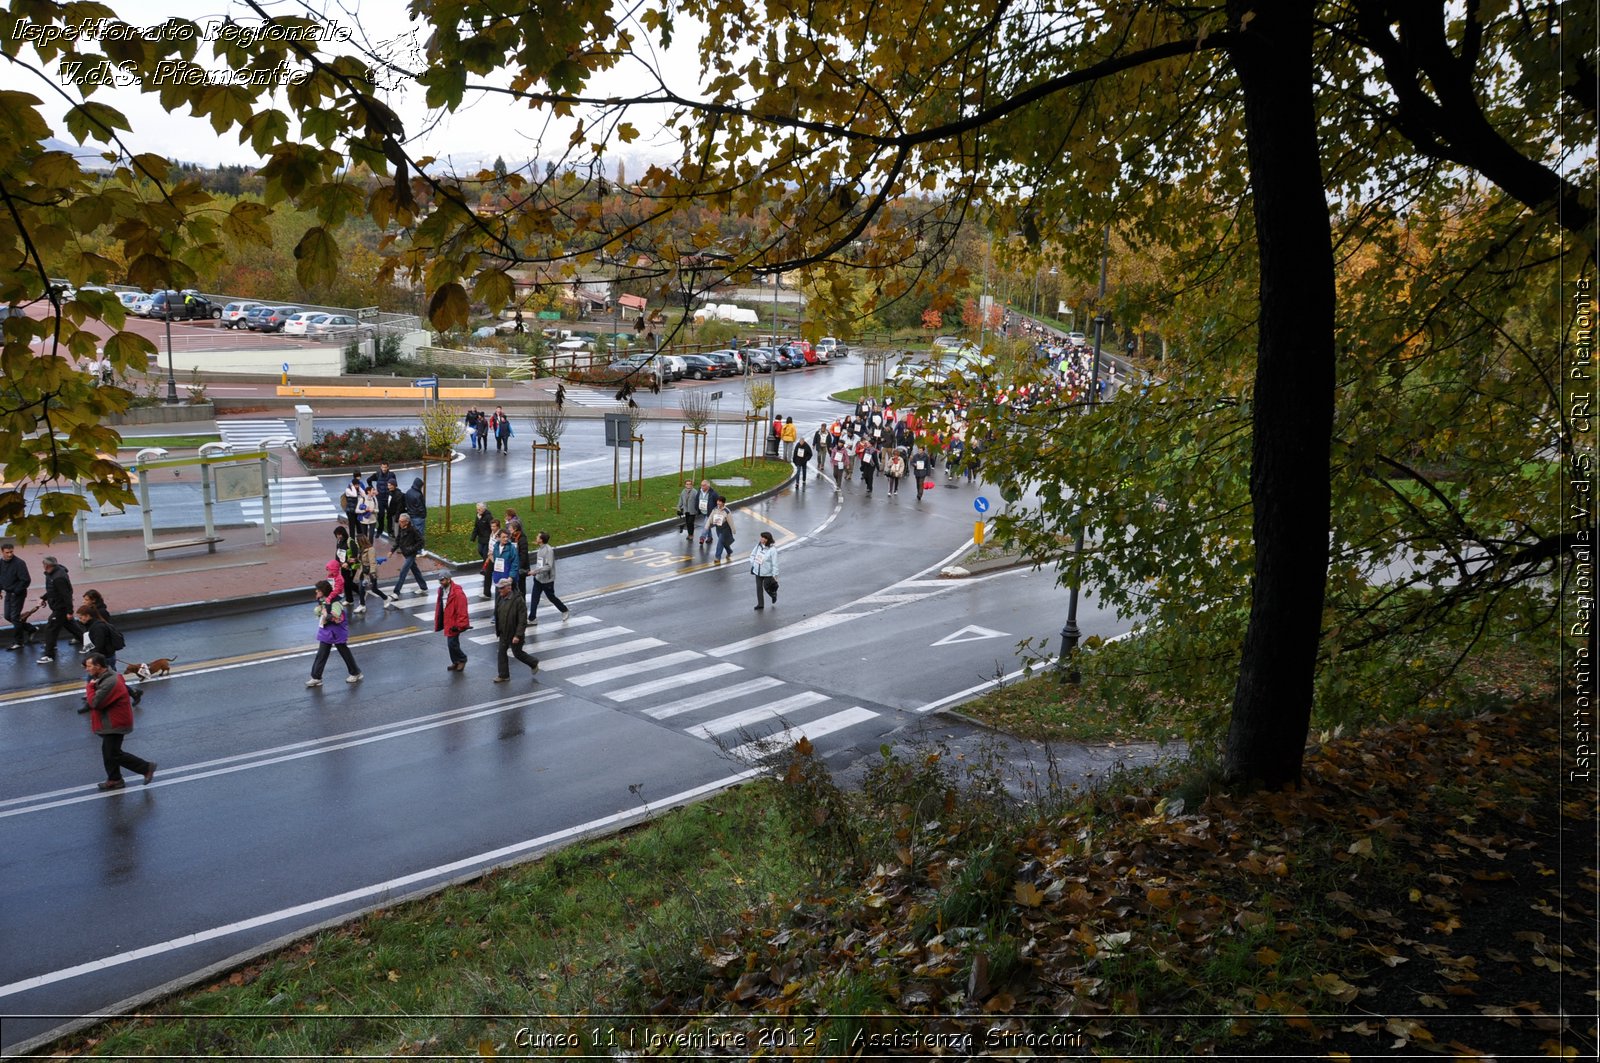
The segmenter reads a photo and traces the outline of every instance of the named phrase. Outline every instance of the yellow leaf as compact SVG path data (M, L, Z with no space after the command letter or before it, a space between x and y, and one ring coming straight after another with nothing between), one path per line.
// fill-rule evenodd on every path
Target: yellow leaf
M1043 893L1030 883L1018 882L1014 889L1014 894L1018 902L1029 907L1037 907L1043 902Z
M1262 947L1256 951L1254 955L1257 963L1265 967L1275 966L1281 958L1281 954L1277 951L1269 947Z
M1347 1004L1356 998L1359 992L1357 988L1333 973L1316 974L1312 979L1313 984L1320 990L1341 1003Z
M397 970L390 969L387 974L387 979L392 982L398 982L401 977Z
M498 1053L494 1042L488 1039L481 1039L478 1044L477 1049L479 1057L492 1058L497 1057Z
M1372 854L1372 846L1370 838L1364 836L1349 846L1347 851L1351 854L1359 856L1370 857Z

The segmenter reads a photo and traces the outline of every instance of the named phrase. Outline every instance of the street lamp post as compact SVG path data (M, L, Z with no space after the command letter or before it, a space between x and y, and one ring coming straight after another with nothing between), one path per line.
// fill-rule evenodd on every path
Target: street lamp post
M167 346L167 359L169 372L167 386L167 404L176 406L178 398L173 363L173 350L172 345L171 322L172 304L169 296L166 304L164 316Z
M1074 685L1081 683L1081 675L1075 663L1075 652L1080 642L1081 632L1077 622L1079 591L1082 575L1082 556L1085 546L1084 514L1080 506L1078 528L1075 535L1073 561L1076 572L1070 587L1068 615L1061 631L1061 652L1057 661L1057 678ZM1090 410L1097 402L1099 371L1105 321L1104 309L1109 251L1110 223L1105 226L1095 318L1095 336L1087 401L1087 406ZM1089 452L1085 449L1085 465L1086 471Z

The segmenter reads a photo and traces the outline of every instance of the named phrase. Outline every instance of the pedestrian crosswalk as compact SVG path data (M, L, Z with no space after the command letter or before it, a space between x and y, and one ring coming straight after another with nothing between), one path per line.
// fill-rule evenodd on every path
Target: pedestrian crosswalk
M336 520L342 513L334 504L323 484L315 478L307 476L287 478L269 483L269 494L272 506L272 517L275 525L290 523ZM243 517L249 522L259 524L264 522L263 508L259 497L240 501Z
M615 389L604 391L595 390L583 387L567 386L564 390L564 401L578 406L598 408L602 407L616 409L618 405Z
M284 419L264 419L231 418L217 420L218 429L223 441L237 449L257 449L265 442L271 440L293 439L295 435L293 428Z
M667 641L641 634L593 615L573 615L565 623L554 612L527 630L526 647L539 659L539 679L554 685L570 685L697 739L717 744L739 759L755 763L805 737L813 740L881 718L880 712L857 705L842 705L827 693L799 688L778 677L754 674L735 662L715 660L708 652L672 647ZM494 646L497 637L491 632L493 600L470 599L468 609L474 628L463 640L485 647ZM434 591L420 595L412 584L391 604L431 628L435 607Z

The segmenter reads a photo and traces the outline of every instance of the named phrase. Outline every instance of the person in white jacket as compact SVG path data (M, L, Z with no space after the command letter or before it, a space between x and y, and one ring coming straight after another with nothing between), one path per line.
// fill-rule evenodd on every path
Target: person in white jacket
M776 604L778 588L778 558L773 536L769 531L762 531L759 536L757 545L752 549L750 556L751 570L756 580L756 601L755 610L764 610L763 592L769 597L772 603Z

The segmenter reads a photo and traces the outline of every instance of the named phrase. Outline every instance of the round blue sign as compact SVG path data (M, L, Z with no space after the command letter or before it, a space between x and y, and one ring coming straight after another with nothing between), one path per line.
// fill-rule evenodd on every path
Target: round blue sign
M977 513L981 515L987 512L989 508L989 503L986 497L982 496L977 496L974 500L974 507Z

